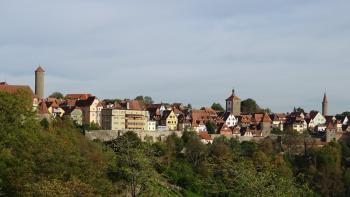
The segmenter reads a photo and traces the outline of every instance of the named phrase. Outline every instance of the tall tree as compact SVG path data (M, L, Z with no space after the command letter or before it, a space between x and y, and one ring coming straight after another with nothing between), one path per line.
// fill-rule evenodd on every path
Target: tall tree
M217 127L214 121L208 120L210 121L207 121L205 125L206 125L207 130L209 134L215 134L217 129Z
M250 98L247 99L242 101L241 104L241 112L244 113L256 113L261 111L261 109L256 102L256 101Z
M136 100L142 102L144 102L144 98L141 94L140 96L136 96L135 99Z
M213 109L217 111L221 111L219 112L225 111L223 107L222 107L220 103L216 103L214 102L211 107Z
M144 103L147 104L153 104L154 102L152 98L153 97L147 96L145 96L144 99Z
M153 104L154 102L152 98L153 97L147 96L143 96L141 95L136 97L135 96L135 100L139 101L146 104Z
M149 161L142 150L142 146L141 141L138 137L136 133L132 132L128 132L123 135L112 141L110 145L116 154L117 160L117 165L114 174L114 179L119 179L121 178L127 180L129 184L130 192L132 197L136 197L139 193L143 191L145 185L148 180L150 169L150 165Z
M50 98L63 99L64 97L64 95L60 92L54 92L49 96Z

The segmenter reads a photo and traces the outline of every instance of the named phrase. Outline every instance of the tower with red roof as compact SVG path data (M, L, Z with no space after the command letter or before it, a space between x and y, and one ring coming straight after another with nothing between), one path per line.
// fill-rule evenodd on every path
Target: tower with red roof
M235 91L233 88L232 93L230 97L226 99L226 112L229 112L235 116L237 116L241 115L241 100L237 95L236 97Z

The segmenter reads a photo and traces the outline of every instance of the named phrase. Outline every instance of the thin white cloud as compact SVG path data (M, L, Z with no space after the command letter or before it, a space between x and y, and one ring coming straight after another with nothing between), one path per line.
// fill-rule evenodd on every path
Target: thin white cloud
M0 67L2 71L1 78L5 78L12 83L33 83L32 75L36 65L43 64L47 72L47 92L57 91L70 92L92 92L101 97L131 97L141 94L151 95L158 101L177 101L190 102L198 107L216 102L223 102L233 85L242 98L254 97L262 106L271 108L275 111L288 111L293 106L304 106L309 109L320 109L319 103L309 101L318 101L326 88L332 101L332 113L350 110L350 103L343 102L350 99L350 94L342 88L348 81L347 75L350 71L348 54L350 50L350 17L348 13L350 2L344 0L336 1L269 0L269 1L195 0L164 1L158 0L143 1L81 0L74 1L66 0L51 2L42 0L26 1L13 0L0 3Z

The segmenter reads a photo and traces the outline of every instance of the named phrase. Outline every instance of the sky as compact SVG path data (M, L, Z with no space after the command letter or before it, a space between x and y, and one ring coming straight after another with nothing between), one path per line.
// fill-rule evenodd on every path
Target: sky
M240 99L254 98L261 107L268 107L275 112L287 112L299 106L308 110L321 110L321 102L325 91L327 92L330 113L338 113L350 110L350 13L350 0L344 0L191 0L133 0L129 1L111 0L61 0L57 1L37 0L26 1L20 0L1 0L0 5L0 81L6 81L10 84L29 84L34 90L34 71L39 64L45 69L45 90L46 96L55 91L65 93L91 93L101 98L133 98L138 95L150 95L157 102L177 102L190 103L195 107L209 106L214 102L224 103L234 87Z

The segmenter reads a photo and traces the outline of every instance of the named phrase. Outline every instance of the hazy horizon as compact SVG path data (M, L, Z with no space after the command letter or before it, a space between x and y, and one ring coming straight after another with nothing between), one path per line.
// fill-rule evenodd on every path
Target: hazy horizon
M286 112L300 106L306 110L321 110L321 101L326 90L329 102L329 112L334 114L350 110L349 74L350 28L349 1L305 1L295 0L243 1L221 0L213 2L208 0L196 1L192 0L132 2L86 0L50 2L42 0L27 2L15 0L0 3L0 20L2 27L0 34L0 81L6 81L10 84L29 84L34 90L34 71L40 63L46 71L46 96L55 91L65 93L91 93L101 98L133 98L139 95L149 95L157 102L177 102L190 103L195 107L209 106L214 102L220 102L222 106L234 87L240 99L254 98L261 107L268 107L275 112Z

